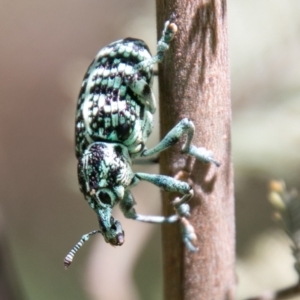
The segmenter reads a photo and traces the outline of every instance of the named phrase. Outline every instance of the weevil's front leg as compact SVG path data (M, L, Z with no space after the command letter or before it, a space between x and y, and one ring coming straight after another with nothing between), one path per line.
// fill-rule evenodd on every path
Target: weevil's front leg
M177 143L181 137L185 134L187 134L187 139L182 149L182 153L187 153L192 156L193 156L197 159L202 161L206 163L213 163L217 166L220 166L220 163L213 158L213 153L205 148L201 147L197 147L191 144L195 128L193 122L187 118L185 118L179 122L163 139L158 145L151 149L145 150L142 154L142 156L148 156L159 153L163 151L173 145Z
M177 219L180 223L184 242L187 247L190 251L196 251L197 249L193 244L196 240L196 235L193 226L187 221L186 217L190 216L190 207L186 202L190 200L193 195L193 190L189 184L185 182L167 176L161 175L157 175L142 173L137 172L135 176L136 176L137 180L144 180L150 182L155 185L166 191L173 192L178 192L184 195L180 198L176 198L172 203L176 212L178 219Z
M134 206L136 203L130 191L126 189L124 196L119 205L125 217L128 218L143 222L152 223L173 223L178 221L180 216L176 215L178 214L167 217L161 216L150 216L137 214L134 208Z
M176 198L172 203L177 214L181 217L186 217L190 216L189 211L189 206L187 203L194 194L193 190L189 184L171 177L163 175L150 174L138 172L134 175L138 180L142 180L147 181L157 186L163 190L166 191L179 193L184 195L180 198Z

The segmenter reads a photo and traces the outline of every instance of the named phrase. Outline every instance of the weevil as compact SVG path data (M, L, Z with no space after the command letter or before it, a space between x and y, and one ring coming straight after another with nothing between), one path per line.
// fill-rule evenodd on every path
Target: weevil
M193 227L187 219L190 214L190 208L187 203L193 195L193 189L189 184L169 176L150 174L138 172L134 173L131 167L135 159L156 155L178 142L183 135L187 136L182 152L190 155L201 161L219 166L211 151L191 145L194 132L194 123L187 118L182 119L154 148L147 149L145 144L153 128L153 115L156 109L156 103L152 89L154 73L152 65L162 62L164 55L177 31L176 18L173 16L165 23L161 38L158 42L156 55L151 56L149 48L144 41L133 38L126 38L112 43L100 50L86 72L82 84L77 106L75 136L76 143L75 150L78 161L78 177L80 189L89 205L97 215L100 229L85 234L64 259L66 269L72 262L75 254L90 237L97 233L101 233L106 242L114 246L121 246L124 242L124 232L120 222L114 219L112 215L112 209L118 203L125 217L139 221L154 223L170 223L179 222L181 227L183 241L190 251L196 251L195 241L196 237ZM134 208L135 202L130 189L141 181L147 181L166 191L179 193L183 197L178 197L172 202L175 212L173 216L148 216L137 214Z

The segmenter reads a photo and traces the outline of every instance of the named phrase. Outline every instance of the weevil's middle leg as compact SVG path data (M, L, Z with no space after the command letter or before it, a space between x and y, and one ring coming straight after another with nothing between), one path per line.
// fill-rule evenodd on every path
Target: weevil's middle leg
M131 207L134 205L134 201L130 203L133 203L129 210L133 209L131 213L134 219L147 222L152 222L156 218L160 218L161 222L154 221L160 223L169 223L179 221L182 233L184 243L190 251L196 251L197 249L193 244L196 240L196 235L193 226L189 223L187 219L190 215L190 208L187 203L193 195L193 190L189 184L185 182L167 176L161 175L156 175L139 172L135 174L137 180L144 180L149 182L157 186L166 191L173 192L177 192L184 195L180 198L176 198L172 203L176 212L176 215L168 217L162 217L142 216L142 220L136 215L135 210ZM146 220L148 217L151 221Z
M193 227L187 219L177 214L166 217L162 216L150 216L137 214L134 208L135 202L132 195L129 190L126 190L123 198L120 203L120 207L125 217L135 220L143 222L152 223L173 223L179 221L182 234L183 241L188 249L193 252L197 251L199 249L192 244L195 243L197 239L195 232ZM181 209L181 214L188 214L189 210L189 205L185 203L180 206L186 207Z
M183 135L187 133L187 139L182 149L182 153L187 153L192 156L193 156L197 159L202 161L206 163L213 163L217 166L220 166L220 163L213 158L213 153L205 148L201 147L197 147L191 144L195 128L193 122L188 119L189 118L184 118L161 140L159 144L152 148L153 149L145 150L142 154L142 156L150 156L161 152L165 150L171 146L176 144Z
M143 222L152 223L173 223L178 221L179 220L179 216L177 215L173 215L168 217L160 216L152 216L137 214L134 208L134 206L136 203L130 191L126 189L124 197L121 201L120 203L120 207L125 217L139 221Z

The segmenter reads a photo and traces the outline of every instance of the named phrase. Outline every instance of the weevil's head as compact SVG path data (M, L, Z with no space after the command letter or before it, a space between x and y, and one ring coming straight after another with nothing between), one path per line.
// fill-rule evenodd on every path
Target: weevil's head
M112 143L97 142L90 145L84 152L78 161L78 176L80 189L91 207L97 214L101 232L106 242L115 246L122 245L124 241L124 233L120 222L114 219L112 215L112 209L124 196L125 189L131 184L134 174L131 169L131 160L127 148L120 144Z

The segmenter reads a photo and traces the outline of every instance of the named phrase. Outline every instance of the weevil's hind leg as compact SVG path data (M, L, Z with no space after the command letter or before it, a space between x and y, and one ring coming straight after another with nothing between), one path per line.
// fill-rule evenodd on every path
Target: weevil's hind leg
M119 204L121 209L123 213L126 218L132 219L143 222L152 223L173 223L178 221L179 219L178 215L173 215L168 217L160 216L150 216L137 214L134 208L134 206L136 203L130 191L126 189L124 197Z
M184 195L180 198L176 198L172 203L176 212L177 219L180 223L182 234L183 240L187 248L191 251L196 251L197 249L193 244L197 240L196 235L193 227L186 218L190 216L190 207L186 202L190 200L193 195L193 190L189 184L171 177L160 175L141 173L137 172L135 175L137 180L144 180L149 182L157 186L166 191L173 192L177 192ZM164 216L160 218L165 218Z
M137 79L136 77L139 70L144 69L144 70L163 60L165 51L169 49L170 42L174 37L177 31L177 26L173 22L175 18L173 15L165 24L161 39L157 43L157 54L148 59L144 60L135 66L133 72L131 76L127 78L128 84L132 91L139 95L139 99L144 105L148 105L149 109L152 114L155 112L156 108L155 100L153 95L152 90L148 84L144 79Z
M88 233L82 236L78 243L73 247L66 257L65 256L64 263L65 269L67 269L71 264L73 260L75 255L78 251L84 244L84 243L88 241L90 237L97 233L101 233L100 230L95 230L93 231Z
M165 22L164 28L163 30L161 39L158 41L157 46L157 53L153 57L143 61L140 63L135 67L136 71L158 63L162 62L164 57L165 51L169 49L169 46L177 31L177 26L174 22L175 16L174 18L174 14L169 20Z
M182 149L182 152L193 156L197 159L202 161L206 163L213 163L217 166L220 166L220 163L213 158L213 153L205 148L201 147L197 147L191 144L195 128L193 122L186 118L185 118L179 122L162 140L158 145L151 149L145 150L142 154L142 156L148 156L156 154L161 152L173 145L177 143L181 137L185 134L187 134L187 139Z

